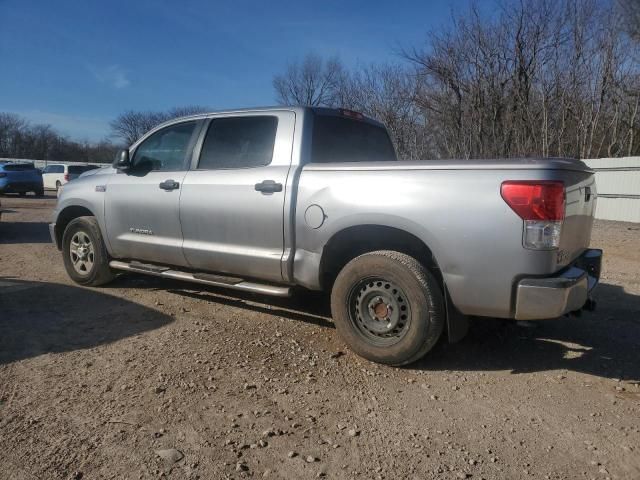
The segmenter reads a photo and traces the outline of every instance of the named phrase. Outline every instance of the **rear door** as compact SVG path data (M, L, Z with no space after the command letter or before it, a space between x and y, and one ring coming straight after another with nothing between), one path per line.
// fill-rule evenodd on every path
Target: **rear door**
M244 113L211 118L206 128L199 155L184 179L180 205L180 220L184 237L183 250L187 261L192 268L276 281L282 281L281 262L284 246L284 221L285 187L291 161L295 114L289 111L270 111L257 113Z
M140 260L169 265L186 266L186 261L182 252L182 236L179 214L179 203L184 179L201 122L195 121L187 121L168 126L155 132L140 143L132 154L130 171L112 174L106 187L105 214L108 237L114 256L118 258Z

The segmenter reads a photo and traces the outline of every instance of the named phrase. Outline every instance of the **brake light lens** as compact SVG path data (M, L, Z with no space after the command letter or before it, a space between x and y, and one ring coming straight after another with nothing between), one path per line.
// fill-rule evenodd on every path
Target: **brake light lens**
M64 174L64 177L63 177L65 181L69 181L69 174L68 173Z
M0 172L0 178L3 178L7 176L7 174L2 172Z
M555 181L504 181L501 187L501 196L513 211L524 221L523 244L525 248L540 250L557 249L559 245L561 233L565 212L565 191L563 182Z

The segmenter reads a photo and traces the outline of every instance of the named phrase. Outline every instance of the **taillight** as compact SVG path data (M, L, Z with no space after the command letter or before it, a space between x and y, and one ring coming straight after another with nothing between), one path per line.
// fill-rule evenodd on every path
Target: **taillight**
M69 175L70 174L66 173L63 178L64 178L64 180L68 182L69 180Z
M3 178L7 176L7 174L2 172L0 172L0 178Z
M558 249L565 210L565 193L563 181L504 181L501 187L501 194L506 203L511 207L514 212L524 220L524 226L523 243L526 248L535 249Z

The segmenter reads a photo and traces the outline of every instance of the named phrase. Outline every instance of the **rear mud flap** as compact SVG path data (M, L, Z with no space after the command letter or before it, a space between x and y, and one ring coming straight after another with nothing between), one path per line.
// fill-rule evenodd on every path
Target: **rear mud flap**
M447 330L449 343L454 343L459 341L465 337L469 329L469 317L461 313L455 306L451 300L448 290L445 284L444 291L447 320Z

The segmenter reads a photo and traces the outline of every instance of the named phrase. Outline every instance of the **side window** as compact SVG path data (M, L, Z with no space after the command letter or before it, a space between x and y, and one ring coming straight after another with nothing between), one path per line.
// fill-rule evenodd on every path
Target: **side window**
M63 171L64 167L61 165L49 165L44 169L43 173L63 173Z
M183 170L185 167L185 158L188 152L191 138L195 130L196 122L185 122L167 127L153 134L145 140L137 147L132 160L132 170L137 172L164 171L170 171Z
M243 168L264 166L270 164L272 160L278 120L276 116L259 116L235 117L212 119L202 149L201 155L199 160L198 169L218 169Z

